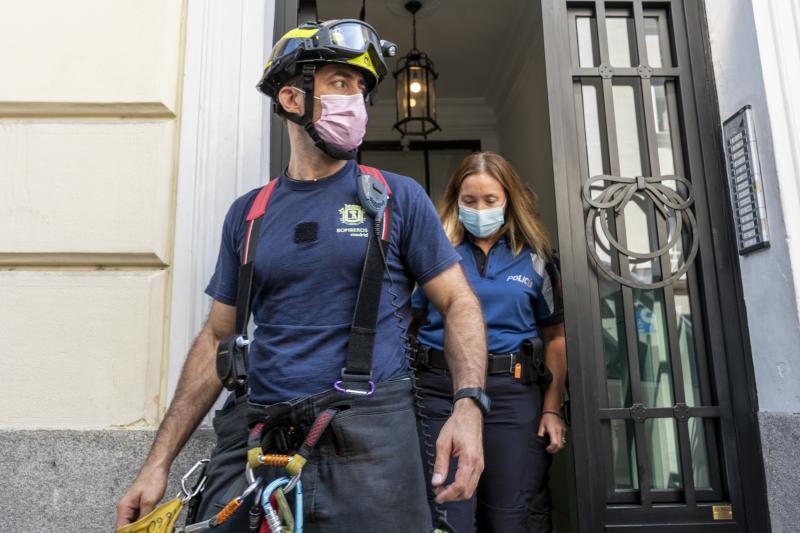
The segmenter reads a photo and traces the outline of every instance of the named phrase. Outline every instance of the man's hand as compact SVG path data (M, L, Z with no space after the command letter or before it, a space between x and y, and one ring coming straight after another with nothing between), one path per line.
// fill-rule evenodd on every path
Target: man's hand
M546 433L550 439L550 443L546 449L547 453L554 454L563 449L566 443L565 437L566 433L566 427L561 417L556 415L551 412L543 412L541 418L538 431L538 437L543 437Z
M453 412L441 430L436 445L436 458L432 480L433 489L438 503L468 499L474 494L484 466L482 433L483 425L483 416L477 405L470 398L464 398L455 403ZM454 482L445 486L444 483L447 478L451 456L457 459L457 467Z
M160 468L152 468L144 467L124 496L120 499L117 505L117 518L116 525L117 529L135 521L151 512L163 496L167 486L168 470Z

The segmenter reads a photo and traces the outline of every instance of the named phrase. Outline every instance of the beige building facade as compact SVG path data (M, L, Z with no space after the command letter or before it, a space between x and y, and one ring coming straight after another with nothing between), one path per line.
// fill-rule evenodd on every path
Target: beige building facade
M175 211L186 6L181 2L84 0L66 3L42 1L20 2L5 1L0 4L0 72L0 239L0 343L13 348L2 353L7 395L0 418L2 429L151 427L157 422L165 402L170 294L173 272Z
M174 389L183 360L211 305L202 291L214 267L222 220L232 199L262 182L262 167L269 165L266 139L270 124L254 86L263 68L264 50L270 48L275 2L255 0L132 0L59 2L0 0L0 213L0 341L5 393L0 418L0 464L8 474L0 493L0 502L16 501L0 531L30 531L57 520L66 531L108 531L114 519L114 503L136 474ZM209 429L201 429L173 469L178 477L195 459L208 455L212 441ZM39 463L39 452L58 448L51 461ZM24 503L29 501L41 502L34 513ZM167 492L177 492L174 478Z
M211 306L203 291L214 267L223 219L232 199L267 181L286 159L286 147L267 100L254 89L275 34L295 25L297 0L0 0L0 374L4 388L0 422L0 502L5 514L0 533L37 530L56 521L64 531L109 531L114 517L114 502L134 477L174 391L183 361ZM694 129L682 121L686 144L711 162L692 178L720 194L696 210L714 222L708 233L707 276L701 288L733 280L720 301L741 310L739 335L708 327L725 345L707 347L722 354L712 364L733 360L728 352L741 350L741 388L730 391L737 416L713 414L709 427L749 427L752 431L720 432L717 467L756 480L764 502L759 513L750 510L749 524L771 524L772 532L790 531L800 518L796 506L800 397L800 289L799 215L800 121L791 91L800 80L800 8L790 0L687 0L641 1L496 0L490 9L480 0L428 0L439 13L420 18L421 43L440 61L439 118L443 131L431 137L434 142L475 141L536 174L536 189L544 199L543 215L567 256L566 276L586 271L585 243L571 240L583 223L580 200L568 196L556 178L581 155L571 144L558 161L563 125L575 119L571 99L559 108L563 82L572 79L566 25L555 32L545 22L591 18L606 8L631 18L643 9L688 13L686 37L675 42L691 50L692 70L671 75L695 80L679 97L712 104L712 117L723 120L746 105L754 109L772 243L770 247L742 257L730 248L731 214L722 209L727 185L715 164L721 164L721 125L712 120ZM446 35L437 41L429 36L448 24L455 2L464 7L461 24L495 28L504 59L493 73L453 83L454 71L467 67ZM561 478L563 531L594 531L586 516L610 516L621 509L640 511L638 496L621 506L601 500L587 515L586 486L575 486L585 468L570 451L557 457L553 472ZM371 111L368 138L376 144L397 142L392 79ZM367 14L397 34L409 33L401 0L369 0ZM710 504L734 502L722 488L719 500L698 503L697 531L719 526L720 531L748 531L743 504L725 524L710 523ZM172 469L174 478L210 452L214 435L205 423ZM571 383L578 424L597 415L591 397L580 398L581 382ZM361 0L319 0L320 13L358 14ZM663 511L651 501L642 514L641 525L658 529ZM660 469L682 480L676 444ZM591 67L580 76L648 78L642 74L605 74ZM590 322L568 321L568 343ZM405 151L386 150L380 156L401 166ZM715 393L730 375L722 372L710 382ZM584 353L604 373L603 355ZM713 263L722 251L732 258L727 266ZM631 113L632 131L648 121ZM572 348L570 373L579 359ZM178 492L173 478L166 494ZM464 155L453 150L452 163Z

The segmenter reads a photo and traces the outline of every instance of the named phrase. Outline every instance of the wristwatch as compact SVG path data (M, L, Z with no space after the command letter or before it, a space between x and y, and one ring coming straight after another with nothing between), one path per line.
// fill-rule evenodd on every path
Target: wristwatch
M453 406L459 400L463 398L470 398L475 402L485 416L489 413L491 402L489 397L481 387L472 387L470 388L463 388L458 390L453 397Z

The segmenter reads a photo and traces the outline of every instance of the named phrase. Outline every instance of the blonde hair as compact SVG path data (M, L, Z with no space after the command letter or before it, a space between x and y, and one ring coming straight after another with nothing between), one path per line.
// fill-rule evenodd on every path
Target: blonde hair
M496 235L506 235L513 253L517 256L526 245L543 258L551 257L552 251L549 235L540 218L534 193L524 185L521 179L509 162L497 153L491 152L474 152L463 160L447 184L439 210L441 220L447 235L453 245L458 245L463 242L465 234L464 226L459 220L458 199L461 186L464 180L472 174L485 173L496 179L502 186L507 196L505 214L505 222Z

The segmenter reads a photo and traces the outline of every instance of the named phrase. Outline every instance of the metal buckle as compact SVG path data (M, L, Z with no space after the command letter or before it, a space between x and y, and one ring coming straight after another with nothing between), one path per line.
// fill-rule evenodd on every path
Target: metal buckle
M347 373L346 368L342 368L341 373L341 379L335 382L333 386L336 390L343 393L364 396L369 396L373 394L375 390L375 383L371 380L372 376L372 373L366 374L359 374ZM357 388L353 389L351 385L357 383L365 383L369 386L366 390Z
M497 358L502 358L509 357L509 365L507 369L507 372L513 375L514 373L514 366L520 360L515 360L515 356L518 356L519 352L515 354L516 353L512 353L502 354L488 354L489 360Z
M357 389L353 389L348 386L346 386L344 380L339 380L334 383L333 388L342 393L363 396L369 396L373 394L376 388L375 383L371 380L366 380L366 382L369 386L368 390ZM365 383L362 380L361 383Z

